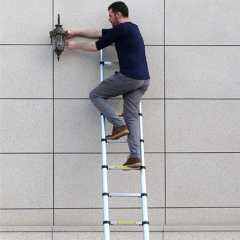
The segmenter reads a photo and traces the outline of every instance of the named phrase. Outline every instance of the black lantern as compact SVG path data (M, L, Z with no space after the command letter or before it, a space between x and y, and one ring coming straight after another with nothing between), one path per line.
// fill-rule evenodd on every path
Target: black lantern
M49 32L53 49L53 50L57 55L58 60L59 62L60 55L64 50L65 44L65 40L67 33L67 31L64 31L62 27L62 25L60 25L60 16L58 13L58 24L54 25L57 27L54 30Z

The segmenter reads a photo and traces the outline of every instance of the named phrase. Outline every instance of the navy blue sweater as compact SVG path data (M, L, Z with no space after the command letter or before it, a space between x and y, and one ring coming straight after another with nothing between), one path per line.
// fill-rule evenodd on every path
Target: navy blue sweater
M130 22L124 22L126 23L121 23L110 29L102 29L102 35L103 37L96 42L97 49L99 50L104 48L115 43L115 47L117 52L120 68L120 73L126 76L134 79L145 80L150 79L145 53L145 48L143 39L139 30L138 26Z

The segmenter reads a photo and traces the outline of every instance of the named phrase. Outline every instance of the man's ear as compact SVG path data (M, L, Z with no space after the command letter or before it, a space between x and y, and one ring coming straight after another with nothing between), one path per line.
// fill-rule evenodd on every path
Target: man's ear
M119 19L122 17L122 13L121 12L117 12L116 17L117 15L118 20Z

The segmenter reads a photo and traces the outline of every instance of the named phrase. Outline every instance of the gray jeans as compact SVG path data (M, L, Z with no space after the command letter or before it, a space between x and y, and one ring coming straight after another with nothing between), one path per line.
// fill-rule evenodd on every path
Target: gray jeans
M147 90L150 84L150 80L138 80L127 77L120 73L118 73L104 80L94 89L90 92L89 97L94 105L106 118L114 127L118 127L126 124L129 130L128 140L128 144L130 151L130 157L136 158L140 158L140 139L139 118L139 114L138 110L140 101L141 101L142 97ZM124 104L123 109L124 119L118 116L115 111L109 103L107 99L118 96L123 95Z

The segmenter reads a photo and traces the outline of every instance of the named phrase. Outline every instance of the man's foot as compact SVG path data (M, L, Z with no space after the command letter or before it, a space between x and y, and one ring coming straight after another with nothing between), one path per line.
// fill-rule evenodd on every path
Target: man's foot
M112 140L116 140L124 136L129 134L129 131L126 125L122 125L124 126L117 127L113 127L112 135L107 135L106 138Z
M125 161L127 162L123 164L123 166L130 167L137 167L142 166L142 164L140 160L140 158L134 158L128 157L127 161Z

